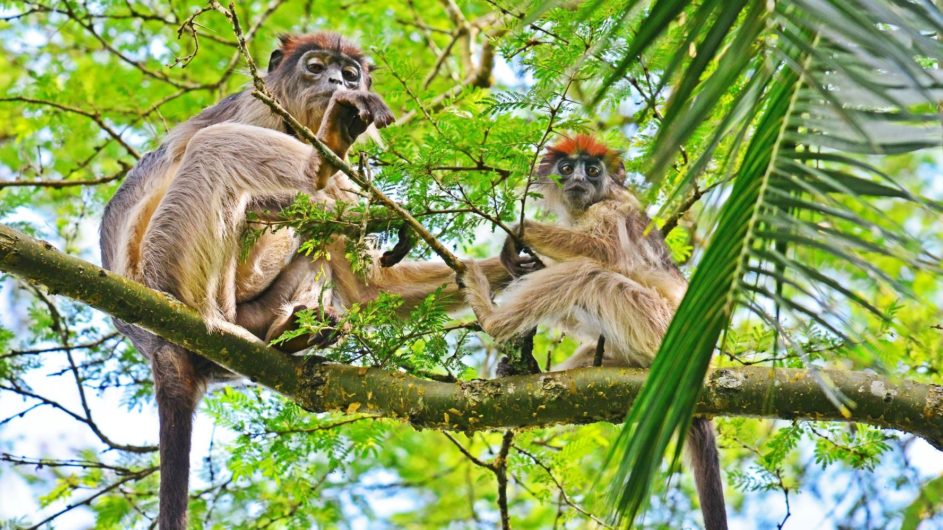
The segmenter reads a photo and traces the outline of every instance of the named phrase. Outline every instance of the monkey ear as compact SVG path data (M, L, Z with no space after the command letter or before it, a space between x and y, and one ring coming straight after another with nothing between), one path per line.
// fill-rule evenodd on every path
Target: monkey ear
M553 172L554 168L559 160L564 154L556 150L552 147L547 147L545 152L541 158L536 169L536 175L542 177L546 177Z
M372 88L373 76L372 74L376 71L378 67L374 62L367 58L364 58L361 63L362 67L364 71L366 80L367 88L370 89Z
M612 171L612 177L619 185L624 185L625 180L626 176L626 172L624 164L621 160L617 160L615 164L613 164Z
M280 33L277 37L279 41L281 47L288 45L292 41L296 39L296 35L289 33Z
M288 33L282 33L277 36L279 43L279 47L274 50L271 54L267 70L270 73L278 67L283 59L286 51L297 39L296 35Z
M279 65L283 59L284 55L281 49L276 49L271 53L267 71L270 73L276 69Z

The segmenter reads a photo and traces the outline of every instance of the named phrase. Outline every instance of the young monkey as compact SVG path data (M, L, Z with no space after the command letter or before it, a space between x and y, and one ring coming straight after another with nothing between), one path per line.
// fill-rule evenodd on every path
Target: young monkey
M612 366L649 367L686 288L686 281L674 262L660 233L655 228L645 233L650 222L637 199L620 184L626 175L620 155L589 135L577 135L550 146L538 166L538 185L543 197L543 206L557 215L557 225L526 220L520 232L524 243L546 261L545 269L534 270L532 258L517 258L515 245L504 245L514 254L501 256L517 278L504 292L501 306L493 304L488 281L479 265L470 261L464 279L467 298L485 332L501 343L525 332L542 322L555 322L577 336L592 341L556 368L566 369L593 365L597 336L605 337L603 364ZM707 530L727 529L725 509L715 436L709 419L695 418L688 436L688 448Z

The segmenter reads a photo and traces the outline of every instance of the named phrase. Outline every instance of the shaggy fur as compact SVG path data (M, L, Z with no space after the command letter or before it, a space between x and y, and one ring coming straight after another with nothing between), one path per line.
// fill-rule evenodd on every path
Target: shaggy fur
M312 147L288 135L284 121L246 90L226 98L173 130L158 149L144 156L127 177L106 208L99 236L104 267L173 295L202 314L211 328L228 330L251 340L268 339L292 324L292 316L299 307L328 309L333 305L367 300L383 289L420 300L453 277L445 264L405 263L367 275L367 279L354 279L347 261L339 257L329 262L295 254L299 243L290 229L264 235L254 246L244 264L238 261L240 235L246 227L246 211L279 209L300 191L330 208L336 201L357 202L355 187L333 167L323 162ZM281 48L273 52L266 81L271 91L295 117L311 129L342 159L352 143L371 123L379 128L392 122L393 116L380 97L369 91L369 64L357 48L335 34L283 37ZM189 352L125 322L115 324L152 363L159 412L161 473L159 525L162 530L186 529L191 417L208 382L230 378L230 374ZM496 259L483 265L496 277L508 278ZM339 299L333 298L327 282L339 277ZM360 76L355 79L344 76L342 68L355 66ZM323 72L307 68L313 61L327 61Z
M494 305L487 277L475 263L468 263L466 298L478 317L482 329L499 342L505 342L543 323L559 326L588 342L556 370L593 366L598 336L605 337L604 366L650 367L687 285L657 229L648 229L650 222L637 199L618 182L624 175L623 164L615 152L589 136L578 136L564 140L549 148L538 169L544 207L558 215L560 224L524 221L522 241L549 265L516 279L503 293L501 305ZM726 515L715 439L709 419L697 418L689 432L687 444L707 530L726 530ZM582 156L583 166L598 161L606 168L604 177L592 179L576 165ZM570 176L555 173L561 160L572 160L577 167ZM586 194L587 183L591 184L593 193Z

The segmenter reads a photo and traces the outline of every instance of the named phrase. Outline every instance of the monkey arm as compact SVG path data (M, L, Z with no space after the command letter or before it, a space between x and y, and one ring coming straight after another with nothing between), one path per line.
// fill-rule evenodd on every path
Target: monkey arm
M460 294L454 271L444 263L432 261L403 261L391 267L383 267L376 256L365 280L354 273L349 262L344 255L344 239L338 238L327 247L331 255L332 276L336 290L346 306L353 303L366 303L376 298L381 291L398 295L405 300L399 311L407 312L418 305L429 295L441 288L441 300L448 311L459 309L465 305L465 301ZM512 279L497 257L477 261L489 286L503 286Z
M615 251L612 241L584 231L562 226L528 220L523 223L523 242L537 253L558 261L565 261L580 257L587 257L608 263L613 262Z
M465 305L465 301L460 294L454 271L444 263L428 261L406 261L389 268L374 266L369 280L380 290L400 295L404 301L404 309L408 310L419 304L430 294L442 288L440 300L444 303L445 309L449 311L459 309ZM489 258L476 262L482 271L489 287L498 286L509 282L511 278L498 258Z
M339 158L343 159L353 142L373 123L377 128L382 128L392 123L395 117L380 96L370 92L357 90L339 90L333 93L317 133L317 138L336 154ZM316 189L322 189L327 185L328 179L339 169L323 160L316 173Z

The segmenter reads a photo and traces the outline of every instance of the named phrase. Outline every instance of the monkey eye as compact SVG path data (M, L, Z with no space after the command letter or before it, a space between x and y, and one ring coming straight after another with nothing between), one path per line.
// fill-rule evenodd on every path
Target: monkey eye
M312 61L306 64L306 69L310 72L316 74L320 74L325 70L325 66L321 63L317 61Z
M351 66L346 66L342 71L345 81L351 82L355 82L359 80L360 76L359 71L355 68Z
M574 169L573 165L569 163L565 163L560 165L559 170L561 174L567 176L572 174Z
M599 166L594 165L590 165L587 170L587 174L592 177L598 177L601 171L599 167Z

